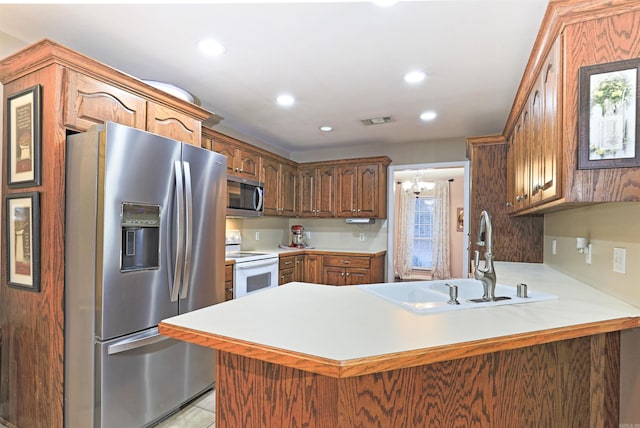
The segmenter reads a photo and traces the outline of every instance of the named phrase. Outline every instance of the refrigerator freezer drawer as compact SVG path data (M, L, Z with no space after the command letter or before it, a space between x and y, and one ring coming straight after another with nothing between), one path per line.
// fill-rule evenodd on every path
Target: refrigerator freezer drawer
M95 427L139 428L145 426L172 412L193 396L209 388L214 383L215 351L210 349L178 341L157 335L157 329L152 329L144 333L110 341L96 343L96 400Z

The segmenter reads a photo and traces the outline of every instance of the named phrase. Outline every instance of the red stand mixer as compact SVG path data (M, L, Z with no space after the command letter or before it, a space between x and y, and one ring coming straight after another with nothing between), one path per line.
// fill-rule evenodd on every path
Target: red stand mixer
M288 246L295 248L305 248L306 246L304 231L304 227L301 225L294 225L291 227L292 237L292 243Z

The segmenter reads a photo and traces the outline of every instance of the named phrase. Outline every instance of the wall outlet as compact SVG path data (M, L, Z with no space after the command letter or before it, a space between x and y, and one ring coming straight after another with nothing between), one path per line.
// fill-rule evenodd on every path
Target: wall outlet
M555 239L553 239L551 243L551 249L552 255L556 255L557 253L557 240Z
M626 248L613 248L613 271L617 273L625 274L626 270Z
M365 233L360 233L359 235L359 239L360 241L364 241L366 240L366 236Z
M311 233L310 231L306 231L305 233L307 241L308 240L312 239L311 238Z
M255 239L256 241L260 240L260 232L256 231L255 234Z

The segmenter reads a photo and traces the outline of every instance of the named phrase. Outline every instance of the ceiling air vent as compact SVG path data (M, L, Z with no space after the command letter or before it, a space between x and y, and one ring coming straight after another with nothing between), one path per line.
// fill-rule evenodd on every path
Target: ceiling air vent
M366 126L382 124L388 123L393 121L391 116L382 116L384 117L379 117L361 120L362 123Z

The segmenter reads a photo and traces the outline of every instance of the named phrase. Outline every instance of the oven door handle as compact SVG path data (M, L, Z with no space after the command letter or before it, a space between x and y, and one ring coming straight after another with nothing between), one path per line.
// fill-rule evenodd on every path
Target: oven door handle
M272 260L270 261L266 261L262 263L247 262L238 264L235 265L235 268L239 270L250 269L261 267L276 265L278 264L278 260Z

